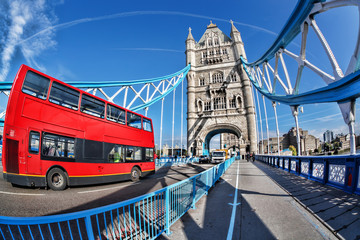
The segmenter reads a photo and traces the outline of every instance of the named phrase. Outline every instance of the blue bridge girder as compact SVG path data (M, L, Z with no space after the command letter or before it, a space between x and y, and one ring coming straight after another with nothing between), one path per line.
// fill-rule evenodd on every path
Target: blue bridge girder
M271 101L275 110L275 102L279 102L290 106L293 115L295 119L296 129L298 129L298 106L306 104L336 102L339 106L345 122L349 126L351 154L355 154L355 101L360 95L359 87L360 71L360 16L358 22L358 35L352 56L350 57L348 66L345 72L341 69L325 37L322 33L315 19L315 16L332 9L349 6L357 7L360 13L360 1L342 0L299 0L294 10L276 39L267 51L257 60L249 63L244 57L241 57L242 66L256 90ZM332 70L332 74L327 73L306 59L307 37L310 29L312 29L322 46L330 63ZM302 74L305 67L317 75L325 82L327 86L299 93L300 85L301 81L313 81L316 79L303 79ZM297 62L297 69L294 73L291 80L283 55L287 55L291 59ZM301 35L300 53L297 55L287 49L288 45L299 35ZM278 68L282 68L284 79L282 80L278 73ZM300 149L300 140L297 136L298 149ZM275 62L272 68L270 61ZM278 82L281 87L275 87Z

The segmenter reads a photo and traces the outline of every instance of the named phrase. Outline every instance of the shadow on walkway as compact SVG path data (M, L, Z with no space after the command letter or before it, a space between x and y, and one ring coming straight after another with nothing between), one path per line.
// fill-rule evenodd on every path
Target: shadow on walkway
M356 195L347 193L341 190L302 177L277 168L272 167L260 162L255 162L255 165L271 178L272 180L287 192L298 202L304 207L312 213L326 226L335 234L346 239L360 239L360 197Z

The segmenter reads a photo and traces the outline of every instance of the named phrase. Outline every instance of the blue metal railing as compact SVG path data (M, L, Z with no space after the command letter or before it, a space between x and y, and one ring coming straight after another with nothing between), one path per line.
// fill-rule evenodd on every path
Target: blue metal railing
M360 180L359 176L360 168L360 155L323 156L306 156L302 157L296 156L286 156L264 155L256 155L256 160L261 161L271 166L279 168L297 175L299 175L315 181L341 189L349 193L354 193L360 195Z
M199 160L199 158L193 157L186 158L182 158L164 157L159 158L161 159L157 159L155 160L155 164L157 167L164 166L182 165L190 163L198 162Z
M10 217L0 216L0 238L7 239L136 239L154 239L165 232L169 234L171 225L187 212L190 208L194 208L196 203L219 179L236 159L232 158L226 161L192 177L154 192L125 201L93 209L73 213L49 216L35 217Z

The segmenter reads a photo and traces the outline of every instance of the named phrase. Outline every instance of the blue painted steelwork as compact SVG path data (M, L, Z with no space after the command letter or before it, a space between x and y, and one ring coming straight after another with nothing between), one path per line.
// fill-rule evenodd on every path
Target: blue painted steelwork
M129 86L134 85L151 83L160 81L166 79L170 79L184 73L185 76L190 69L190 64L183 69L175 73L161 77L159 77L148 79L137 80L119 81L111 81L105 82L107 81L101 82L66 82L69 84L75 87L82 88L97 88L108 87L125 86Z
M236 159L232 158L226 161L190 178L177 183L154 192L121 202L93 209L73 213L49 216L35 217L10 217L0 216L0 232L3 239L54 239L54 236L60 236L64 239L154 239L161 235L163 232L170 233L170 226L185 214L190 208L194 208L196 203L216 182L225 172Z
M199 161L199 158L193 157L185 158L181 158L163 157L159 158L161 159L156 159L155 162L155 166L159 167L164 166L182 165L190 163L195 163Z
M302 176L315 181L341 189L346 192L360 195L360 181L359 177L360 165L360 155L325 156L308 156L304 157L294 156L259 155L255 156L256 160L261 161L271 166L279 168L294 174Z
M324 87L308 92L295 95L277 95L270 93L265 89L261 88L255 80L253 79L246 66L245 60L241 57L243 64L245 70L256 89L264 95L270 100L293 106L308 104L320 103L333 102L343 102L360 97L360 70L350 74L340 80L339 80Z
M340 79L333 78L332 83L325 87L299 94L297 94L297 88L295 92L286 92L290 95L278 95L268 89L266 90L264 85L260 85L255 80L249 71L249 68L261 67L263 63L267 63L274 58L277 53L281 53L294 39L301 32L301 28L308 17L313 18L313 16L309 16L314 7L315 4L320 3L330 2L332 1L320 0L300 0L283 28L277 38L268 50L256 61L249 63L241 56L241 60L244 68L254 87L265 96L272 101L279 102L292 106L297 106L307 104L332 102L336 102L340 103L344 102L348 102L357 98L360 96L359 90L360 84L360 72L359 67L354 67L353 72ZM357 66L359 65L359 59L356 65ZM312 14L318 14L320 11ZM339 7L342 3L338 3ZM358 5L354 3L355 6Z
M140 80L120 81L96 82L65 82L71 85L78 88L93 88L98 89L96 88L111 87L129 87L137 85L142 85L151 84L162 81L166 80L170 81L170 79L177 78L172 85L159 95L150 100L136 106L129 108L133 111L138 111L146 108L165 97L175 89L185 78L191 66L189 64L183 69L175 73L161 77ZM0 91L11 91L12 82L0 82ZM0 120L0 126L3 126L4 122Z
M308 16L313 7L314 3L325 2L325 0L299 0L289 19L272 45L265 53L264 55L257 60L251 63L247 63L243 58L242 60L244 64L251 66L256 66L268 61L274 57L276 52L281 48L285 48L301 31L301 25Z
M75 87L80 88L93 88L110 87L123 86L127 86L143 84L157 82L165 79L169 79L177 76L182 73L184 73L185 77L190 68L190 64L183 69L175 73L161 77L154 78L148 79L137 80L119 81L115 81L93 82L65 82ZM0 91L7 91L11 90L11 89L13 82L0 82Z

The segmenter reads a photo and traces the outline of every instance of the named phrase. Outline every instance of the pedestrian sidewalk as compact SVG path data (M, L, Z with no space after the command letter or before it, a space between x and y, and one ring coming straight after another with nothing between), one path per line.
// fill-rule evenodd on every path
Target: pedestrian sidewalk
M269 177L268 177L263 169L266 166L259 163L253 163L240 160L234 162L213 189L196 204L196 209L191 209L179 220L171 227L172 234L168 236L166 235L161 236L160 239L274 239L336 239L332 232L327 229L323 224Z

